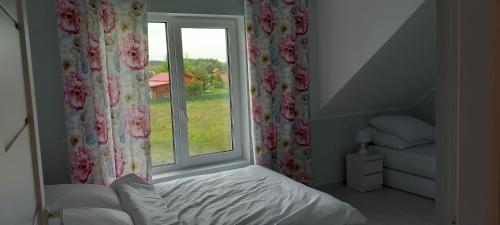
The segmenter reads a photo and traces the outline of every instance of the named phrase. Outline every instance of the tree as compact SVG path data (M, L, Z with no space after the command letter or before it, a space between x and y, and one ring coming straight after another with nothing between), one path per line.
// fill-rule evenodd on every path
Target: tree
M223 71L227 68L226 64L221 62L216 59L198 59L184 58L184 69L186 73L191 75L197 80L201 82L201 86L202 88L201 93L207 90L215 88L224 88L224 83L223 79L219 76L212 73L217 68ZM200 85L199 83L195 85Z
M194 95L198 95L210 89L217 88L224 88L224 80L218 75L214 74L215 69L218 69L218 73L226 73L227 67L227 63L220 62L216 59L194 59L186 57L183 62L184 66L184 72L189 75L192 75L194 79L189 83L186 87L190 93ZM150 74L155 75L159 73L165 72L169 72L169 65L168 59L164 61L152 60L149 63L149 70Z
M169 66L168 61L159 61L151 60L153 61L149 61L149 71L150 71L154 74L156 74L164 72L169 72Z

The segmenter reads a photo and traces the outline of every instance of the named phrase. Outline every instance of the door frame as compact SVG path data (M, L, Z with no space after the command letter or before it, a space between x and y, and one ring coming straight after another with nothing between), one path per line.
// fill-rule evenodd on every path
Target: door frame
M489 149L490 159L489 177L491 181L491 184L489 188L489 194L492 200L489 204L490 211L489 212L489 224L500 224L500 151L499 153L500 145L500 129L497 127L500 127L500 62L500 37L500 0L492 0L492 46L491 71L490 78L491 76L490 91L492 89L490 102L491 106L489 115L491 119L492 123L490 123L489 131L490 135L489 137L492 142Z
M500 110L500 65L496 62L500 61L500 5L499 0L437 0L438 36L438 76L436 76L437 95L436 106L437 135L438 163L437 192L435 219L435 224L498 224L499 204L499 157L500 141L496 141L499 135L498 131Z

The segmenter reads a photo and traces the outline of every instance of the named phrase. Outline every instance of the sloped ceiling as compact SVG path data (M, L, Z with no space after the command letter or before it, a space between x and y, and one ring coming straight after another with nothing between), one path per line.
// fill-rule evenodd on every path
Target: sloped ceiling
M409 106L432 90L435 66L435 0L420 1L410 0L349 1L339 0L327 1L319 0L315 6L318 35L316 39L317 45L317 71L316 96L319 108L313 117L333 116L347 114L378 111ZM324 31L330 27L331 31ZM331 16L336 13L340 15Z
M390 109L409 107L427 95L433 90L433 86L436 67L435 62L435 41L436 34L435 5L433 1L426 1L398 30L383 46L335 95L321 110L321 115L338 115L356 113L380 111Z

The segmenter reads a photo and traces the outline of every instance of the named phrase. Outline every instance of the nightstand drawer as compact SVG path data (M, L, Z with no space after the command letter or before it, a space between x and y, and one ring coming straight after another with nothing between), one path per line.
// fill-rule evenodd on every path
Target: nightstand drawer
M383 161L381 160L375 160L377 161L373 161L365 162L363 165L364 168L363 169L364 175L372 174L375 173L382 172L383 168Z
M378 173L376 174L375 174L364 176L364 187L370 187L380 185L383 183L383 175L382 173Z
M374 190L381 188L383 183L383 156L378 154L370 153L372 154L365 154L354 153L346 155L346 180L347 186L353 189L358 191L363 192Z

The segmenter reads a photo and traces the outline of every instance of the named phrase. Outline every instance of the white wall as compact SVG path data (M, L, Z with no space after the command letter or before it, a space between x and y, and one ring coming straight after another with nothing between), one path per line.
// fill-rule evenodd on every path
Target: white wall
M314 90L318 93L313 94L317 99L313 110L318 109L327 103L368 61L400 27L425 0L384 0L372 1L350 0L317 0L311 2L315 12L316 32L321 32L321 35L316 35L316 42L317 65L322 65L317 68L317 79L313 81L315 86Z
M64 145L65 141L64 108L62 77L59 65L60 61L59 55L58 40L56 28L55 9L55 4L53 0L37 0L35 1L28 1L28 19L31 37L30 38L31 42L33 66L38 113L40 134L40 140L45 183L49 184L66 183L70 182L68 158ZM234 15L242 15L244 10L244 0L181 0L149 0L149 11L158 12L215 14Z
M435 112L436 96L435 92L433 92L421 100L416 106L411 109L411 114L417 118L418 118L431 124L434 125L436 124L436 114Z
M383 45L320 110L318 116L351 114L352 113L370 112L408 107L429 93L434 87L434 79L436 72L436 56L435 52L436 44L436 17L434 0L426 0ZM322 64L321 66L329 68L330 64ZM330 74L335 77L338 74Z
M368 120L375 115L369 114L364 114L362 115L357 115L312 121L312 163L313 181L315 186L320 186L331 183L343 181L345 180L345 155L348 153L355 152L359 146L355 143L354 139L356 130L369 126Z
M345 180L345 154L356 151L358 147L354 141L354 135L356 130L369 126L368 121L371 117L382 114L397 114L414 116L430 123L435 124L433 85L436 72L435 53L436 29L435 0L419 1L367 1L320 0L312 2L311 70L312 132L312 166L315 185L321 185Z
M162 12L177 13L200 14L208 14L231 15L244 15L244 0L148 0L148 7L150 12Z
M62 83L62 76L59 64L60 63L55 13L55 2L50 0L41 0L37 1L27 1L28 23L30 35L31 48L36 97L38 118L39 118L39 132L45 184L65 183L69 182L69 167L67 154L64 148L65 139L64 110L64 105Z

